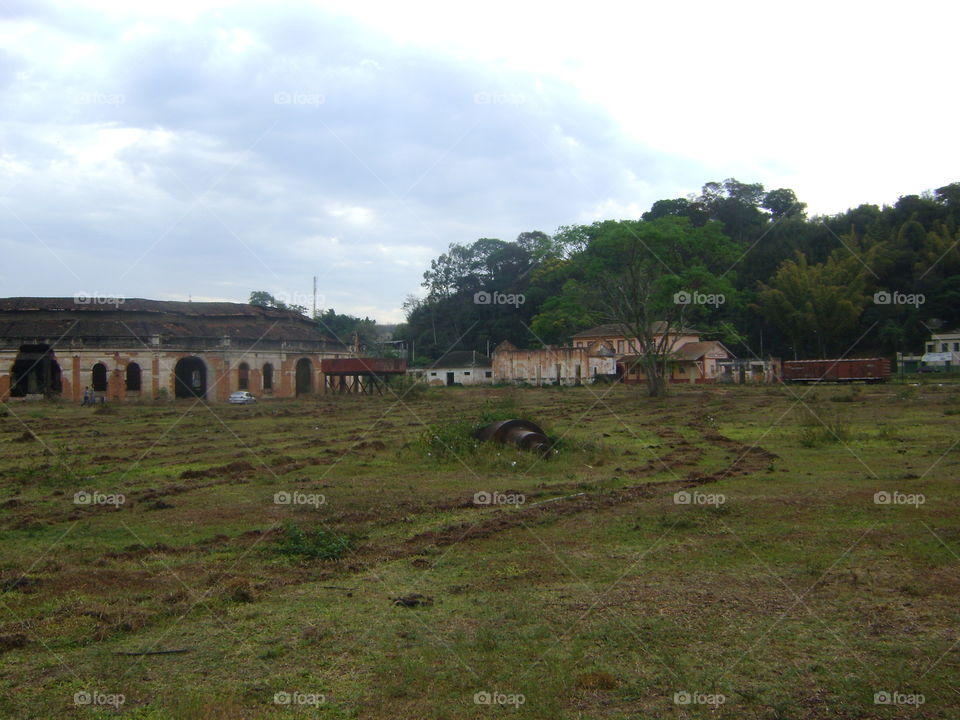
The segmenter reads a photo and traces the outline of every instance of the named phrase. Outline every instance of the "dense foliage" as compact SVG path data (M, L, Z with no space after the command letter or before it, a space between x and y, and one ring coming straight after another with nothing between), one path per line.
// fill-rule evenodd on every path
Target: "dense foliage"
M739 357L778 355L786 358L917 351L933 329L960 327L960 182L918 195L903 196L892 206L863 205L833 216L807 216L806 207L790 189L765 190L763 185L730 180L706 183L699 196L659 200L638 220L607 221L562 227L551 237L541 232L525 232L512 242L483 238L469 245L452 244L424 274L425 298L410 297L405 304L407 319L394 336L415 344L417 356L435 358L452 349L488 350L505 339L523 348L568 342L573 333L604 321L640 325L657 320L694 325L707 338L722 339ZM673 295L687 291L722 298L722 302L678 306Z

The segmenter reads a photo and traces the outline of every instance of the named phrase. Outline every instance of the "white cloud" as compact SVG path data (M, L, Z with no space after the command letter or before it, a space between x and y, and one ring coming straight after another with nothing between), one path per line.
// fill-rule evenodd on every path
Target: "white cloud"
M957 12L951 5L931 5L922 12L885 4L829 6L829 22L813 7L700 3L582 7L494 2L463 16L463 7L435 1L418 4L329 2L265 8L258 4L179 0L151 5L105 2L21 6L0 23L0 88L6 104L0 126L0 214L5 224L4 259L24 271L3 280L7 294L62 295L82 277L106 277L119 286L102 289L127 296L179 297L194 293L245 301L249 290L308 286L313 274L321 275L326 299L339 311L399 320L402 298L418 291L423 269L450 244L485 237L514 238L519 232L611 217L638 217L653 201L698 191L703 182L731 177L794 189L813 211L836 212L861 202L882 202L957 180L960 146L944 139L959 103L952 89L952 35ZM277 104L274 96L280 91L309 94L316 102Z

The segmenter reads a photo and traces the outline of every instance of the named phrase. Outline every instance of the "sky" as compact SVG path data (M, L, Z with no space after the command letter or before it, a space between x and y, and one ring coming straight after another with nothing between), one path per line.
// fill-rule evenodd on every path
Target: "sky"
M0 296L89 296L246 301L251 290L264 290L289 303L312 306L312 276L318 277L318 306L389 322L403 321L403 299L421 292L422 273L449 245L489 237L512 240L522 232L605 219L638 218L655 200L697 194L704 183L729 178L793 189L812 213L834 214L863 203L892 204L897 198L960 181L954 36L960 9L948 3L587 3L313 2L257 3L168 0L162 3L3 0L0 9Z

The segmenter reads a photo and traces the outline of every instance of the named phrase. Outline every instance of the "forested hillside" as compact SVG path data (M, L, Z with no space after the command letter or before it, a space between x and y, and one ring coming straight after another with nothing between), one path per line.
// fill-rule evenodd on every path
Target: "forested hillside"
M611 277L629 280L617 287L647 288L649 296L622 298L622 304L661 310L679 293L699 293L713 300L686 306L684 321L695 325L708 338L722 339L740 357L776 355L786 358L917 351L932 329L960 327L960 233L960 182L900 199L892 206L863 205L834 216L807 216L805 204L789 189L766 190L762 185L730 180L706 183L698 197L658 200L640 219L562 226L552 235L527 231L511 242L483 237L469 245L452 244L424 274L425 298L409 297L405 305L408 321L397 328L395 339L414 342L418 359L434 359L450 349L485 350L506 339L523 348L567 342L571 334L617 316L602 290Z

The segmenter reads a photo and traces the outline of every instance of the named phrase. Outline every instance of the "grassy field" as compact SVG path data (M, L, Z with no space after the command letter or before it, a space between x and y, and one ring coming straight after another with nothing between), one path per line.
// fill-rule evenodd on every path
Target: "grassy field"
M0 500L3 540L0 573L0 718L483 718L955 718L960 716L960 488L960 387L677 388L666 401L650 401L636 388L437 389L415 398L339 398L212 407L184 402L91 410L57 403L12 404L0 412ZM547 460L503 446L473 446L464 433L480 422L513 415L533 419L561 443Z

